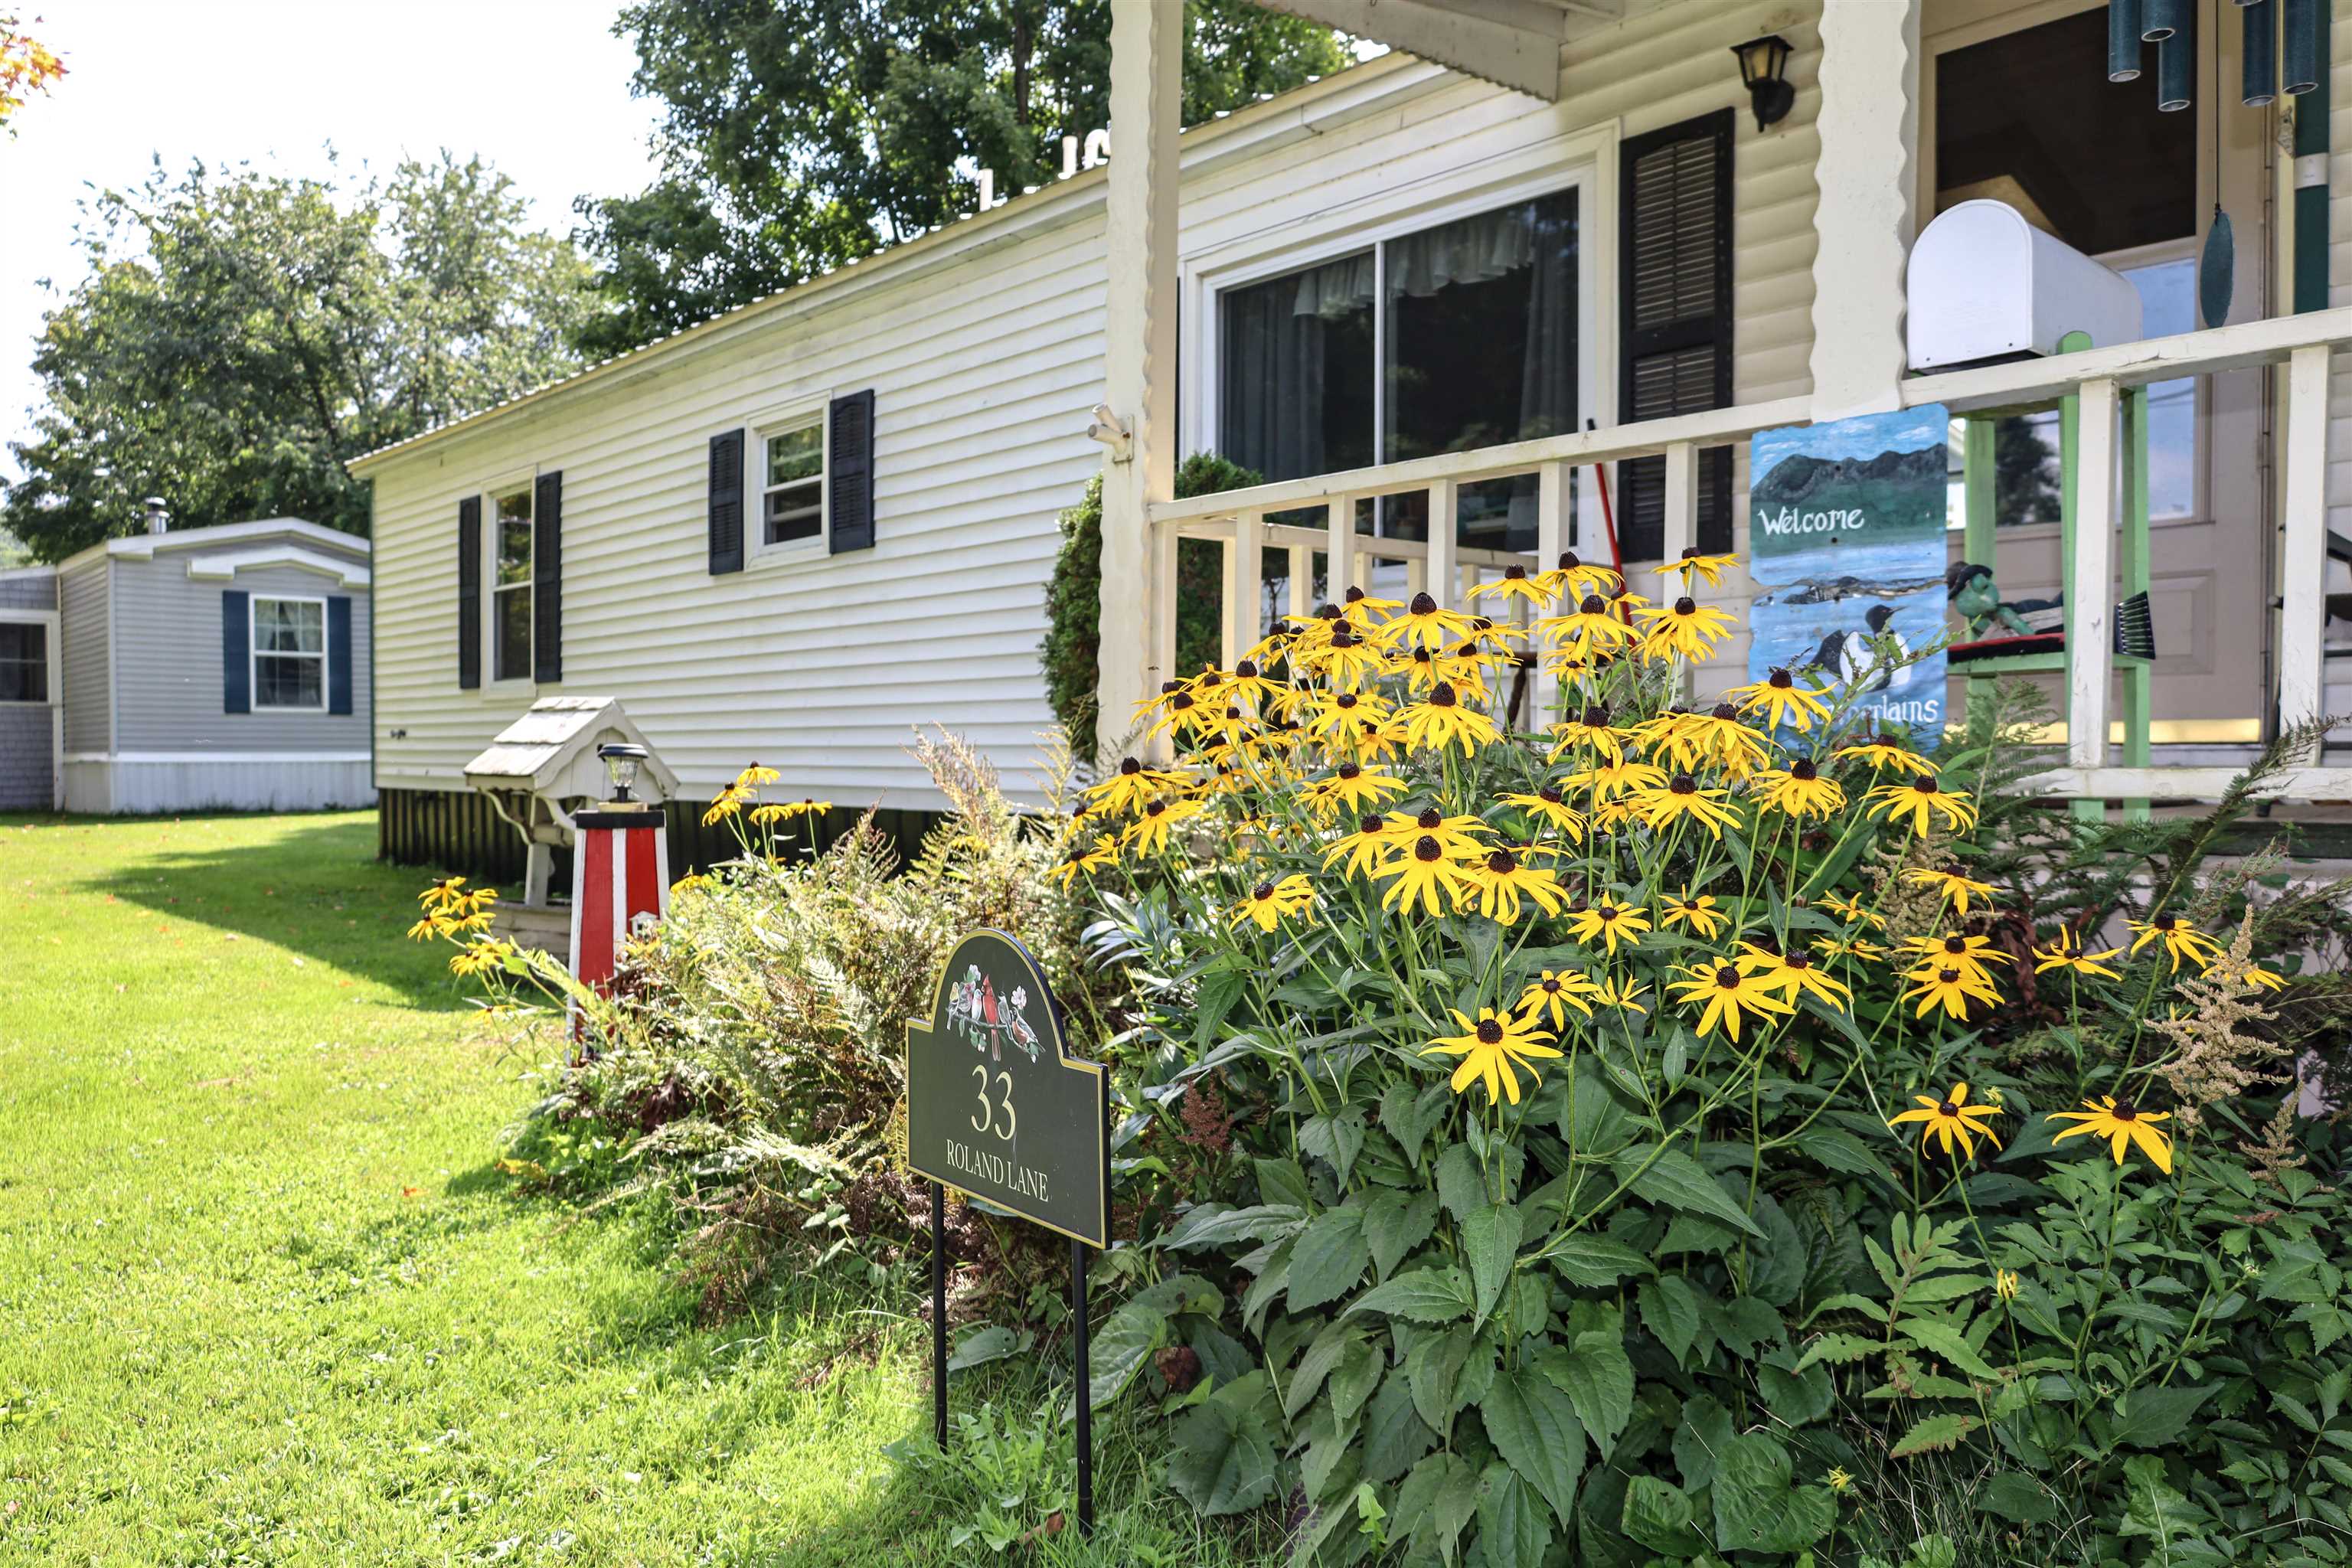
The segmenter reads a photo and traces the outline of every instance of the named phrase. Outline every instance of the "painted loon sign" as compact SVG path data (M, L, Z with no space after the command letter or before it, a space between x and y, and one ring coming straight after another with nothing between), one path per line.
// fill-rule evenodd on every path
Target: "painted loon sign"
M1014 938L984 929L969 934L956 946L940 980L929 1019L908 1022L907 1037L908 1162L913 1173L984 1200L1098 1249L1108 1246L1108 1089L1103 1067L1067 1057L1055 1000L1035 960Z

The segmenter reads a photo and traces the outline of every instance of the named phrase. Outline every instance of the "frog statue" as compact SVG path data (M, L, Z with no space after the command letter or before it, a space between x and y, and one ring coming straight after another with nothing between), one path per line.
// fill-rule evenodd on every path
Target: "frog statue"
M1998 631L2016 636L2032 636L2041 629L2030 625L2018 609L2004 602L1991 570L1987 566L1963 561L1951 565L1947 571L1947 584L1950 608L1961 617L1971 636L1980 637Z

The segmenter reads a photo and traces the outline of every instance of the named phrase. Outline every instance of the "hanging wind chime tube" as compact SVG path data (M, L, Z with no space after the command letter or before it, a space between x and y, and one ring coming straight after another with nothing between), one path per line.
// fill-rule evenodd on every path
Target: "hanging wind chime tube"
M2158 110L2171 113L2188 109L2191 103L2195 59L2193 40L2187 32L2174 32L2158 43Z
M2324 19L2320 8L2320 0L2282 0L2281 17L2284 37L2281 41L2282 89L2289 95L2298 95L2315 90L2320 81L2319 39Z
M2145 42L2159 43L2189 33L2191 0L2143 0L2140 36Z
M2274 101L2277 87L2275 16L2271 0L2243 0L2240 11L2242 21L2242 103L2247 107L2261 107Z
M2112 83L2135 80L2141 74L2141 0L2110 0L2108 40L2108 79Z

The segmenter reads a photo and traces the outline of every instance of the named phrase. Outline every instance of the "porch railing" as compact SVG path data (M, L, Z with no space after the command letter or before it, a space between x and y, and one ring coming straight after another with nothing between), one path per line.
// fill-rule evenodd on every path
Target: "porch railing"
M1534 570L1570 546L1571 471L1659 455L1664 466L1663 552L1671 559L1696 542L1699 453L1743 442L1759 431L1808 421L1810 399L1792 397L1249 488L1151 506L1153 683L1175 672L1178 540L1210 539L1223 547L1222 656L1228 667L1260 634L1262 552L1270 547L1288 552L1286 615L1309 613L1315 553L1324 554L1329 594L1366 584L1374 563L1401 563L1408 588L1458 608L1470 585L1517 561ZM2274 697L2282 731L2324 714L2329 351L2352 343L2352 306L1911 379L1899 384L1902 407L1943 404L1956 415L2047 405L2067 396L2081 400L2078 514L2111 524L2073 529L2073 583L2111 584L2115 567L2116 410L2121 389L2158 381L2258 366L2284 366L2276 525L2281 536ZM2112 680L2112 592L2095 594L2075 616L2067 651L2068 766L2046 777L2051 794L2068 798L2211 798L2236 773L2226 767L2112 767L2107 762ZM1425 541L1358 533L1358 501L1423 491L1430 520L1453 519L1462 486L1528 476L1537 479L1537 541L1533 555L1457 546L1454 529L1432 527ZM2315 746L2303 765L2278 778L2270 793L2302 799L2352 800L2352 767L2325 768ZM1539 675L1534 694L1538 712L1552 704L1551 679ZM1590 557L1601 553L1592 534L1577 546ZM1290 520L1321 510L1321 527Z

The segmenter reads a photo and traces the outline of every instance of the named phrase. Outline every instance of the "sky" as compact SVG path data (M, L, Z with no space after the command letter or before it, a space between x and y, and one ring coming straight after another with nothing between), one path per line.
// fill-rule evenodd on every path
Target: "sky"
M16 139L0 134L0 476L16 476L5 444L28 437L40 386L28 365L49 296L39 279L68 287L83 271L73 237L78 204L90 187L135 184L159 153L169 169L249 161L299 174L325 175L329 142L345 169L388 171L404 157L478 153L515 179L540 227L568 231L573 196L633 193L650 180L653 107L628 96L634 49L611 33L616 0L11 0L28 30L62 56L70 74L16 115Z

